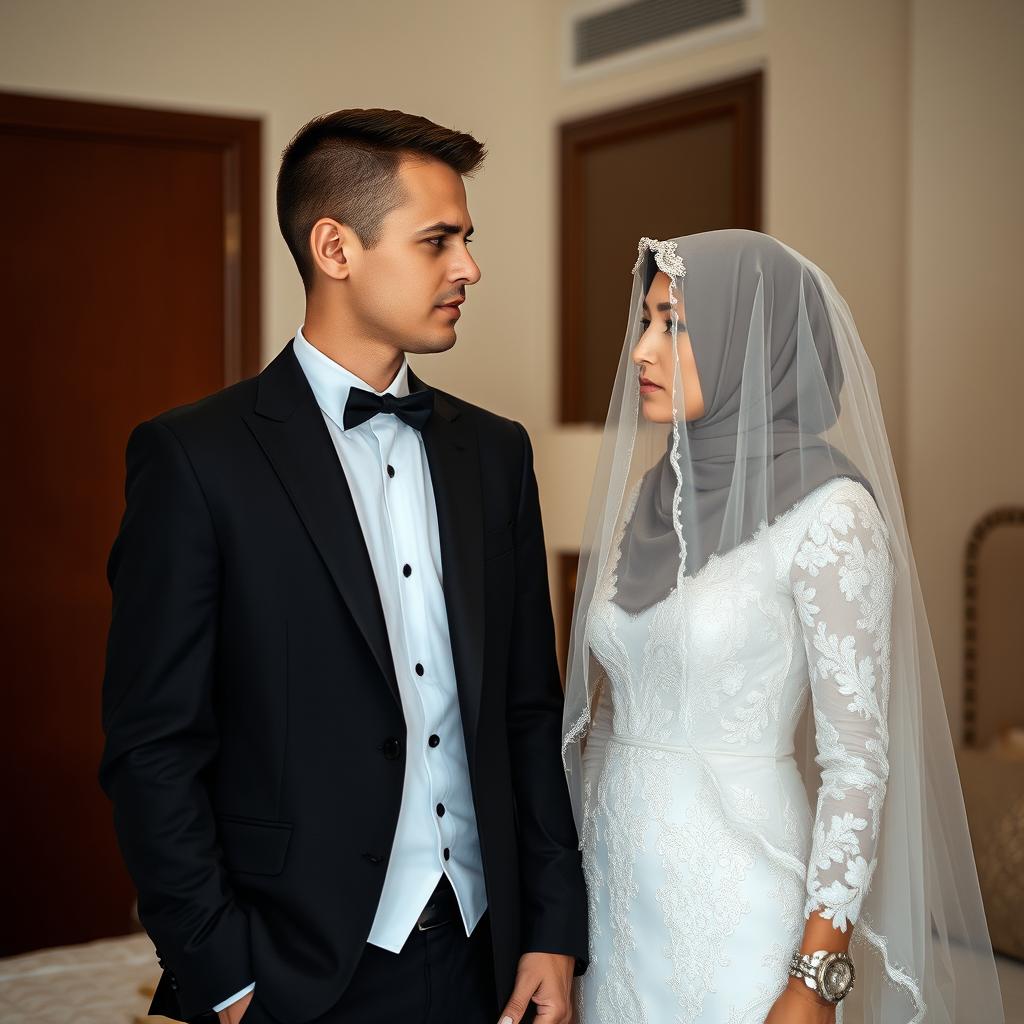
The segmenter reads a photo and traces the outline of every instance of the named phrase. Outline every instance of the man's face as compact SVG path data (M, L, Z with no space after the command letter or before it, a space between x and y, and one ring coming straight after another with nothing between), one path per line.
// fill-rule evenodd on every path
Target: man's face
M467 242L473 231L462 177L441 161L403 159L398 175L406 200L386 216L382 222L378 244L370 249L359 248L348 284L352 307L367 335L377 337L408 353L444 352L455 344L461 302L466 298L466 287L479 281L480 270L470 254Z

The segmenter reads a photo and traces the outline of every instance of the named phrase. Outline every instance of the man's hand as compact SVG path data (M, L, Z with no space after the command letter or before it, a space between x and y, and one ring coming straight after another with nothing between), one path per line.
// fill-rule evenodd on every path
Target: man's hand
M787 986L773 1005L764 1024L835 1024L835 1007L808 988L802 980L790 978Z
M571 1013L571 1001L570 994L575 964L574 958L566 955L546 953L526 953L520 958L514 990L502 1014L499 1024L519 1024L527 1010L531 999L537 1006L537 1019L549 1024L569 1024Z
M239 1024L253 997L253 992L250 992L245 995L231 1004L223 1010L218 1011L218 1018L219 1024Z

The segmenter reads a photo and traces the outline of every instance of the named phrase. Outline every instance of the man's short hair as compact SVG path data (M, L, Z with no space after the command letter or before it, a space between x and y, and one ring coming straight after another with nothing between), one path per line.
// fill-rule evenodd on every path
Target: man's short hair
M280 228L308 291L315 272L308 241L314 223L325 215L353 228L363 246L370 249L379 242L381 224L386 215L405 200L397 176L403 156L439 159L461 175L471 174L487 155L483 145L470 135L443 127L423 117L385 109L348 109L318 116L302 127L284 150L277 181L277 209Z

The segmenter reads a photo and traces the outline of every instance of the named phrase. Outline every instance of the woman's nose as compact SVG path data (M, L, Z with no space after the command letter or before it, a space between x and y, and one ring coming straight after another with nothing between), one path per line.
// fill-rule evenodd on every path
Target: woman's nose
M644 332L637 341L631 353L631 357L634 364L639 365L650 362L650 355L647 343L647 332Z

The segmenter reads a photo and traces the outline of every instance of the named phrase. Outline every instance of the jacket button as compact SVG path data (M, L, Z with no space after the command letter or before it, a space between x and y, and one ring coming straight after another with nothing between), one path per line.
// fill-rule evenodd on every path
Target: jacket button
M389 738L382 743L381 749L385 758L392 761L397 760L401 755L401 744L399 740L395 738Z
M363 858L373 865L380 865L384 860L383 856L370 853L362 853Z

